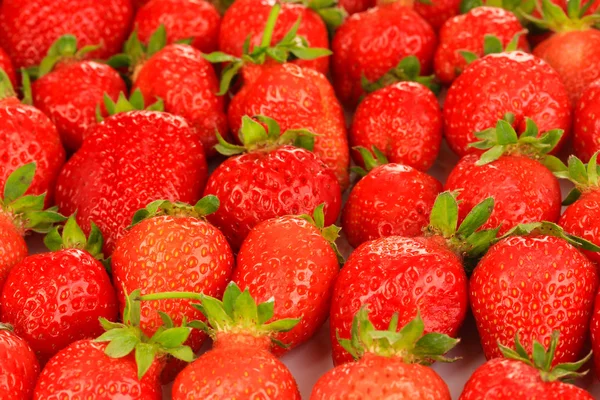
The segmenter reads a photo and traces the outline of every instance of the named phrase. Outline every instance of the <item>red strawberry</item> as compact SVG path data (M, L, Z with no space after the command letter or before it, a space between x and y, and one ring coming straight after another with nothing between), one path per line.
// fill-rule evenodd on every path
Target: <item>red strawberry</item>
M338 236L339 228L333 225L328 227L324 226L323 206L318 206L314 213L314 218L308 215L279 217L262 222L252 229L244 241L238 254L236 267L232 279L242 289L248 289L253 297L258 301L275 301L274 319L297 318L301 320L291 331L274 334L274 338L287 345L286 349L275 345L271 351L278 355L307 341L315 334L328 317L334 281L339 271L338 254L335 242Z
M444 24L448 20L460 13L461 0L416 0L414 3L414 10L433 27L437 32Z
M561 382L562 379L569 380L584 375L577 372L585 363L591 355L576 363L558 365L552 368L554 355L558 344L558 330L551 337L550 346L547 351L541 343L534 341L535 348L533 358L529 355L519 341L518 333L515 337L515 351L500 344L499 348L505 358L496 358L485 363L477 369L466 384L459 400L477 400L485 398L487 400L497 400L512 399L516 400L547 399L594 400L592 396L584 390L573 385Z
M349 106L355 106L364 92L361 86L361 76L365 77L370 81L376 81L398 64L400 60L409 55L415 55L419 60L423 72L427 74L431 71L433 57L437 41L434 31L429 24L410 8L397 3L378 6L368 11L352 15L338 28L332 43L333 56L332 65L333 80L337 95L343 103Z
M407 323L398 332L399 312L390 317L388 330L378 331L369 319L367 310L364 306L355 316L352 325L351 339L338 339L341 345L351 353L357 361L338 366L321 377L314 387L310 399L315 400L346 399L387 399L412 399L450 400L451 396L447 385L434 370L421 364L428 364L432 360L453 361L442 356L458 343L458 340L439 333L430 333L424 336L425 326L418 312L416 317Z
M500 52L516 38L519 42L514 42L515 48L510 50L520 49L527 52L529 48L526 38L520 32L525 32L517 17L512 12L496 7L477 7L464 14L449 19L443 26L439 35L439 45L435 53L434 64L435 73L439 80L446 84L450 84L467 66L467 61L461 52L467 51L481 58L487 54Z
M534 56L518 51L507 53L490 54L471 63L454 82L448 91L444 106L444 128L445 136L452 150L460 156L478 151L468 145L476 140L474 133L493 127L499 119L511 112L514 116L513 126L520 132L525 131L527 118L531 118L538 126L540 135L552 129L562 129L564 133L561 144L565 141L569 134L571 123L571 108L567 92L558 74L542 60Z
M17 83L15 71L12 62L10 58L6 53L0 46L0 69L4 70L8 76L13 87L16 87Z
M13 333L11 327L0 323L0 371L2 371L2 379L0 379L0 390L3 396L12 396L11 398L22 400L32 399L33 392L40 369L38 361L34 353L25 340Z
M208 216L208 220L223 232L234 250L239 249L243 241L253 227L263 221L279 216L288 215L311 214L319 204L324 204L325 226L333 224L338 217L341 205L341 191L335 176L315 154L305 149L287 145L298 135L298 131L290 130L286 131L280 136L280 127L274 120L261 116L256 117L268 126L268 134L262 125L245 116L242 121L240 137L245 147L231 145L221 141L217 149L224 154L235 155L221 164L210 177L203 195L214 195L221 199L221 206L216 213Z
M107 65L93 61L83 61L82 59L94 46L88 46L77 51L77 39L71 35L65 35L56 41L50 49L48 54L39 67L37 73L38 80L33 83L32 88L34 105L48 116L57 127L63 144L69 151L76 151L81 145L85 132L90 125L96 123L96 110L98 106L104 108L103 100L105 95L116 101L120 93L126 91L125 84L117 72Z
M143 109L143 99L140 91L133 93L130 104L122 95L117 104L107 102L106 107L110 114L115 114L92 126L86 133L84 144L65 165L58 179L56 200L60 210L67 214L76 212L77 221L87 233L90 228L89 222L93 220L105 236L104 252L107 256L111 254L118 239L125 234L125 230L136 210L157 199L168 199L191 203L199 199L207 177L207 167L203 149L200 141L183 118L156 111L121 111L126 110Z
M204 0L152 0L144 5L137 11L134 21L134 25L137 30L139 39L144 43L148 43L152 35L162 24L166 27L168 43L172 44L180 40L191 39L191 45L206 54L217 50L219 30L221 18L216 8L210 3Z
M388 164L384 156L374 147L375 159L366 148L357 148L364 157L367 170L358 171L363 177L352 189L342 214L342 227L351 246L357 247L364 242L382 237L393 236L403 236L407 237L420 236L423 230L428 224L432 207L438 194L442 189L442 185L434 178L424 173L402 164Z
M578 102L574 112L574 139L573 141L575 152L582 161L587 162L593 154L600 150L600 79L591 84L585 89Z
M89 0L79 0L75 2L68 0L32 0L25 3L21 0L3 0L0 9L0 44L8 53L17 67L27 67L39 64L46 55L53 43L60 37L66 34L72 34L79 38L81 46L101 44L101 48L88 54L88 57L106 58L119 51L128 32L133 13L132 5L130 0L107 0L103 1Z
M500 234L504 233L521 223L537 222L542 220L556 222L560 216L561 204L561 194L559 182L550 170L542 163L557 159L546 155L559 141L561 133L558 129L547 132L537 140L538 130L532 120L526 119L527 128L519 139L509 122L512 116L508 116L508 120L499 120L495 128L474 134L483 140L475 144L478 149L490 149L481 156L473 154L464 156L450 173L444 188L458 193L460 221L466 216L476 204L488 197L494 197L496 205L493 214L484 227L489 228L500 227Z
M600 378L600 292L596 295L594 309L591 320L590 324L590 328L592 347L593 352L595 371L596 375Z
M369 8L373 7L377 4L377 0L339 0L339 6L345 10L350 15L368 10Z
M540 341L546 347L550 346L552 332L556 330L569 339L559 343L553 363L574 362L583 350L598 284L598 273L595 267L574 245L590 250L600 250L590 242L566 234L557 225L545 222L520 225L491 247L474 270L470 280L470 302L485 355L489 359L501 356L497 343L509 346L517 332L529 353L534 340ZM508 236L511 234L524 234L529 236Z

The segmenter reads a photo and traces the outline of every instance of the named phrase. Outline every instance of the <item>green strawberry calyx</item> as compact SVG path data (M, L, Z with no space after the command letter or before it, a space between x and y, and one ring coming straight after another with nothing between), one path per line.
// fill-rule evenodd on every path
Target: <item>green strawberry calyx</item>
M286 130L282 135L279 124L273 119L262 115L258 115L253 118L246 116L242 117L242 122L238 137L243 145L236 145L226 142L219 132L215 132L219 143L214 148L222 155L229 156L256 151L268 151L281 146L290 144L312 151L314 147L314 140L315 134L306 129L292 129Z
M550 30L554 32L582 31L592 29L594 25L600 22L600 14L596 13L589 15L585 15L589 8L594 2L589 0L583 7L580 0L570 0L567 5L567 13L561 7L548 0L542 0L541 6L538 10L542 17L536 18L529 14L524 14L522 16L540 28Z
M410 81L419 83L427 87L436 94L439 94L440 89L440 85L436 80L435 75L425 76L421 76L421 67L417 56L411 55L402 59L398 64L398 65L391 69L380 78L373 82L369 81L364 74L361 77L361 84L363 89L366 93L370 93L398 82Z
M137 28L133 31L124 45L123 49L123 53L117 54L111 57L107 62L108 65L116 69L128 68L132 76L132 80L135 82L137 74L143 63L165 47L167 44L167 32L165 27L162 23L153 33L150 38L147 45L141 42L138 35Z
M569 205L578 200L582 193L599 190L600 188L599 177L600 173L597 161L599 151L590 158L589 162L586 166L580 159L573 155L568 158L568 166L564 164L561 160L556 157L546 158L545 163L546 167L550 169L557 178L570 180L575 186L563 201L563 205Z
M208 215L215 213L218 209L220 205L219 199L213 195L207 195L201 199L193 206L189 204L181 202L174 202L167 200L157 200L150 203L144 208L139 210L134 214L130 228L136 225L142 221L156 216L167 215L179 217L191 217L199 219L203 219Z
M424 333L425 329L424 323L418 310L416 317L398 331L399 314L395 313L391 319L387 330L377 330L368 318L369 310L364 305L353 318L350 339L340 338L336 330L336 337L341 346L357 360L362 358L366 354L372 354L387 357L399 357L406 363L414 363L429 365L433 361L452 362L458 360L454 358L448 358L443 356L459 343L459 339L455 339L440 333Z
M576 362L559 364L552 368L552 363L558 344L560 333L559 331L553 331L551 337L550 346L547 351L540 342L534 340L532 355L531 357L520 342L518 331L515 337L515 350L498 343L499 348L502 354L505 358L522 362L539 370L541 379L545 382L559 381L576 379L586 375L588 371L578 372L582 367L586 363L592 358L592 351L584 358Z
M19 231L23 234L28 231L32 231L40 233L47 233L53 228L54 224L64 221L66 218L57 212L55 207L44 210L44 205L46 194L36 195L25 195L35 177L36 163L30 163L22 166L13 171L6 180L2 196L0 199L0 214L5 214L11 219Z
M525 130L519 137L513 127L515 116L511 113L507 113L504 118L499 120L494 128L489 128L474 134L480 141L469 144L470 147L482 150L486 150L476 164L480 166L490 163L498 159L504 155L512 155L517 154L526 156L533 159L543 161L556 146L560 140L563 134L563 130L559 129L550 130L538 137L539 130L535 122L529 118L525 118L526 124Z
M341 228L335 225L325 226L324 208L325 204L321 204L315 208L312 216L307 214L300 215L299 218L303 219L315 226L319 230L321 234L328 242L335 253L337 257L339 263L343 265L345 261L337 246L336 241L340 235Z
M7 74L4 70L0 68L0 99L4 99L8 98L17 97L17 95L15 91L11 81Z
M360 177L366 176L370 171L382 165L388 164L389 162L386 156L376 146L372 146L372 152L366 148L359 146L353 147L353 149L358 151L362 158L365 166L364 168L356 166L355 167L351 167L351 171L355 173Z
M250 50L250 35L244 43L243 57L239 58L219 51L203 55L205 59L212 63L228 63L223 70L221 78L220 89L218 95L224 95L228 91L232 81L246 63L261 65L269 59L279 63L285 63L292 57L305 60L311 60L322 57L332 55L331 50L324 48L310 48L305 38L297 35L301 20L300 16L292 27L278 43L272 46L271 43L274 30L281 7L280 3L276 3L272 8L265 26L260 45Z
M76 36L70 34L66 34L57 39L52 45L48 51L47 54L42 60L39 66L34 67L27 69L28 74L34 78L38 79L50 73L59 62L67 60L83 60L89 53L99 49L102 45L91 45L85 46L79 49Z
M161 98L157 98L156 102L147 106L146 107L144 97L139 87L130 95L129 100L123 92L120 93L116 102L112 100L108 94L104 93L104 105L109 116L124 112L145 110L146 111L155 111L164 112L164 103ZM97 122L102 122L104 119L100 105L97 105L96 110L96 118Z
M102 234L97 226L94 222L90 222L90 233L87 237L76 221L75 216L70 216L62 227L55 226L47 234L44 238L44 243L49 250L54 251L58 251L62 249L78 249L86 251L99 260L105 260L102 253L103 239Z
M508 44L504 47L501 40L496 36L492 34L488 34L484 35L484 42L483 53L484 55L495 54L506 52L510 52L518 50L519 42L521 36L526 35L528 31L525 29L516 33ZM469 65L480 57L476 54L467 50L459 50L459 52Z
M517 236L541 235L558 237L564 240L576 248L594 252L600 252L600 247L587 240L574 235L572 235L563 230L560 226L554 223L546 221L542 222L538 222L519 224L501 236L494 239L494 243L509 237Z
M321 18L328 28L330 34L333 34L338 27L343 23L348 14L342 7L339 7L337 0L283 0L284 3L296 4L300 4L316 12Z

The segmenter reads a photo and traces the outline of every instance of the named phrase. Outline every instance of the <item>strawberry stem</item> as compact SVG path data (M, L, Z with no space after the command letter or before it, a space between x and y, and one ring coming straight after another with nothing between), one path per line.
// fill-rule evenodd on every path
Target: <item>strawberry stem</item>
M203 296L199 293L185 292L163 292L159 293L141 295L138 300L145 301L154 301L172 299L189 299L201 301Z

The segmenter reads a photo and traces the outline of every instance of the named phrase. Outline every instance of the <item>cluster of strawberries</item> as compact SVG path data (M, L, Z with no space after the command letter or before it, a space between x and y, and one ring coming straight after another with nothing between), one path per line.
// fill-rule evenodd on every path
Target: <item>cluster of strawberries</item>
M450 399L449 387L429 365L434 361L453 362L444 355L454 347L468 311L472 311L487 360L466 383L461 399L593 399L586 391L563 381L582 376L589 336L600 372L600 172L597 159L600 145L600 1L475 0L385 1L359 0L240 0L210 3L204 0L1 0L0 9L0 263L0 400L162 399L162 385L172 383L172 399L300 399L295 378L277 357L309 340L329 318L334 367L313 388L311 399ZM458 157L444 185L426 173L438 159L443 138ZM28 256L27 233L42 233L48 252ZM346 261L336 246L340 233L354 249ZM563 200L558 179L571 181L575 189ZM208 336L213 349L197 356Z

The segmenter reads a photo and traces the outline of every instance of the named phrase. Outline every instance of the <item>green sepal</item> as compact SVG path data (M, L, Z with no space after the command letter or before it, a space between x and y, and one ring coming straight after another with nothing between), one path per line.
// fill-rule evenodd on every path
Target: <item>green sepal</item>
M339 235L341 228L333 224L329 226L325 227L324 208L325 204L321 204L315 208L312 216L307 214L300 215L299 218L303 219L315 226L320 231L322 236L327 240L337 257L339 265L343 265L345 261L335 241L341 236Z
M33 105L33 99L31 78L27 68L21 68L21 74L22 88L23 98L21 102L28 105Z
M596 13L586 16L585 14L591 5L592 1L590 1L582 8L580 0L569 1L567 5L567 13L561 7L548 0L542 0L541 6L538 10L542 18L533 17L530 13L521 13L521 16L539 28L556 32L580 31L592 29L594 25L600 22L600 14Z
M124 112L139 110L154 111L164 112L164 101L158 97L156 102L146 107L143 95L140 89L138 87L131 95L128 99L122 91L115 103L106 92L104 95L104 105L109 116ZM97 122L102 122L104 118L103 119L99 104L96 109L96 116Z
M375 82L371 82L363 75L361 78L361 84L363 89L367 94L398 82L407 81L411 81L419 83L427 87L437 95L439 92L441 87L434 75L426 76L421 76L421 67L417 56L411 55L402 59L398 64L398 65L390 70Z
M73 34L66 34L57 39L51 46L46 55L38 66L28 70L34 78L38 79L46 75L52 71L58 62L67 59L81 60L89 53L99 49L102 45L91 45L85 46L80 49L78 48L77 39Z
M193 206L183 202L172 202L168 200L157 200L150 203L144 208L137 211L134 214L130 228L147 219L162 215L179 216L191 217L200 219L204 218L208 215L215 213L218 209L220 205L219 199L213 195L207 195L201 199Z
M102 253L103 239L101 232L95 223L90 222L90 233L87 237L76 221L75 216L70 216L62 227L54 226L47 234L44 238L44 243L49 250L56 251L63 249L79 249L87 251L98 260L105 259Z
M546 160L545 164L553 173L557 178L566 179L572 182L575 186L566 197L562 204L569 205L578 200L582 193L592 190L597 190L600 188L599 179L598 179L600 172L597 160L599 152L595 152L586 166L577 156L571 155L568 160L568 165L566 165L556 157Z
M0 68L0 99L3 99L13 97L17 97L11 81L7 74L4 70Z
M108 65L116 69L127 67L132 71L139 65L164 48L167 44L167 34L165 26L162 23L153 33L150 38L147 45L141 42L138 35L137 28L133 31L124 45L123 52L112 56L107 62Z
M533 234L552 236L560 238L577 248L589 251L598 252L600 248L591 242L582 238L570 234L564 231L561 227L556 224L551 222L543 221L544 222L539 222L520 224L516 226L500 237L496 238L494 242L497 242L508 237L515 236L525 236Z
M359 167L352 167L351 171L355 173L360 177L366 176L370 171L379 166L384 165L389 163L387 158L376 146L372 146L372 152L366 148L359 146L353 147L353 149L358 151L362 158L365 168Z
M348 14L343 8L338 6L338 0L284 0L285 3L297 4L301 4L317 13L325 23L332 36L335 31L344 21L347 18Z

